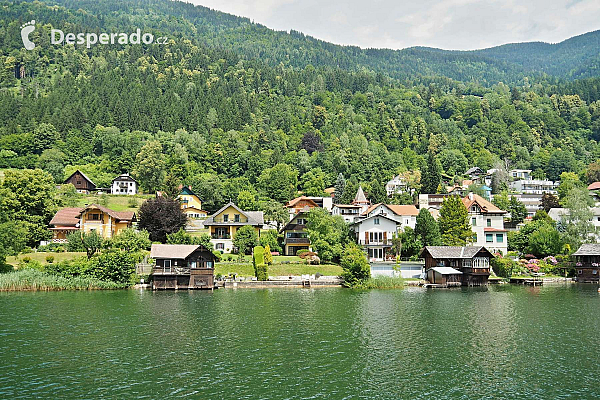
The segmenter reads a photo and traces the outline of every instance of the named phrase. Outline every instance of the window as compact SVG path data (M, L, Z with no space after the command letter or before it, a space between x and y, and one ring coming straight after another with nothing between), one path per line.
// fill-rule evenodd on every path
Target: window
M596 275L598 272L595 268L592 272L592 274Z
M224 214L223 216L223 220L224 222L228 222L229 220L229 216L228 214Z
M304 225L306 224L306 220L301 218L297 219L297 224L300 225Z
M94 221L99 221L100 219L100 214L90 214L90 219Z
M492 243L493 241L493 234L486 234L486 243Z
M82 182L78 180L77 183L77 185L81 185L82 183Z
M224 250L224 243L217 243L216 245L216 249L219 250Z
M487 227L491 227L492 225L491 220L489 217L487 220Z
M208 268L212 269L213 267L213 262L211 261L207 261L206 264L206 268Z
M477 226L476 219L474 216L472 219L472 226Z
M477 234L474 234L473 237L473 241L475 244L478 240L478 238Z
M578 270L578 275L581 275L582 274L582 270Z
M503 243L503 234L496 234L496 242L499 243Z
M378 218L374 218L374 225L379 225L380 223L380 219Z
M164 260L164 264L163 265L165 270L170 270L171 268L171 260Z
M234 217L234 221L236 222L240 222L240 215L238 214L237 213Z

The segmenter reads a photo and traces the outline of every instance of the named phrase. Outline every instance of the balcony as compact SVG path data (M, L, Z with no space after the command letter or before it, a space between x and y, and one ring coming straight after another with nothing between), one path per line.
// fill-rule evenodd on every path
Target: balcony
M359 240L359 244L365 246L391 246L393 242L389 239L383 240L371 240L367 241L363 239Z
M301 244L310 245L310 241L309 238L305 237L307 238L285 238L285 244Z
M229 234L223 234L213 233L212 235L211 233L211 238L214 239L231 239L231 235Z
M154 266L152 270L153 275L212 275L214 270L215 269L207 267L197 268L192 268L188 266L180 266L162 267Z

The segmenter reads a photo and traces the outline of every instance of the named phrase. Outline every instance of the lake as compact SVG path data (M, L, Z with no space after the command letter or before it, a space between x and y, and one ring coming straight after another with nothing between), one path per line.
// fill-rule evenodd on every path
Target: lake
M600 368L600 296L595 285L570 284L531 288L511 285L442 290L421 289L356 291L338 288L291 289L223 289L212 292L155 292L139 290L31 293L0 293L0 398L160 398L164 397L293 399L310 398L520 398L524 399L591 398L600 396L597 379Z

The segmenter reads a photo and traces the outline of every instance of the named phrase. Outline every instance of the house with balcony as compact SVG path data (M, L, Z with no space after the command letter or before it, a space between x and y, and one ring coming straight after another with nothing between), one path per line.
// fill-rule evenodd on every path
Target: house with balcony
M313 199L306 196L301 196L296 198L289 201L285 206L288 209L290 220L295 216L302 211L307 211L313 208L319 208L319 206Z
M94 231L99 234L102 238L107 239L114 236L124 229L131 228L136 219L135 213L131 211L124 211L118 212L103 206L92 204L82 208L64 208L59 210L54 216L50 222L50 229L53 233L53 242L57 243L66 242L66 238L67 234L77 231L87 233Z
M214 289L214 270L216 259L213 253L202 245L186 245L152 244L150 257L155 260L155 265L152 270L153 280L152 286L154 290L161 289Z
M500 252L505 255L507 251L507 231L504 226L504 218L507 212L500 209L492 203L477 194L470 193L469 195L462 199L463 203L468 211L469 219L473 233L473 244L477 246L484 246L493 252Z
M372 214L372 215L362 219L350 225L352 231L353 231L358 244L362 247L366 254L369 262L374 262L391 261L395 259L395 255L391 252L393 236L397 234L400 225L397 220L383 214Z
M342 216L347 223L352 223L357 221L368 209L371 204L371 202L367 199L361 186L359 188L352 203L348 205L340 204L333 204L332 215L338 215Z
M114 195L134 195L138 193L138 184L136 180L127 173L124 173L114 178L111 184L110 193Z
M392 197L396 194L401 194L409 192L406 180L403 176L399 175L395 175L391 180L387 182L386 187L386 192L388 197Z
M557 188L560 182L556 181L527 179L528 180L517 180L509 183L509 187L513 190L519 193L524 194L529 194L542 195L545 193L556 195L557 193Z
M299 250L311 250L310 246L310 242L306 228L307 215L310 208L308 207L294 215L290 221L281 229L280 233L282 233L284 238L284 254L287 255L292 256L296 255Z
M214 213L203 222L204 227L209 229L211 237L211 241L217 250L229 253L236 250L233 245L233 239L238 229L247 225L252 226L256 231L258 237L260 237L260 230L264 224L264 216L262 211L244 211L232 202L230 202Z
M490 273L490 260L495 257L486 247L480 246L427 246L421 250L420 256L425 260L425 270L430 283L443 283L442 279L448 282L456 282L459 278L462 285L467 286L478 286L487 284Z
M64 182L64 184L71 184L74 186L78 193L83 193L88 194L96 190L96 184L82 172L77 170L69 176Z
M200 219L205 218L209 215L206 211L202 210L202 201L192 190L190 186L183 186L177 198L180 201L182 210L186 215L189 219Z

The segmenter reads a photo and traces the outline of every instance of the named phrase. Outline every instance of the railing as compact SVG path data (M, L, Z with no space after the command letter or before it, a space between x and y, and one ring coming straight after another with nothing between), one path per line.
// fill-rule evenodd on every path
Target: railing
M213 219L213 222L218 223L246 223L248 222L246 219L244 220L241 219L236 221L234 218L234 220L228 219L226 222L223 218L219 218L217 219Z
M67 239L52 239L52 243L67 243Z
M153 274L156 275L189 275L191 272L191 268L187 267L172 266L170 267L159 267L157 266L153 268Z
M229 234L213 234L215 233L211 234L211 238L214 239L231 239L231 235Z
M392 245L391 240L389 239L383 240L369 240L367 241L363 239L361 239L358 244L367 246L370 245Z
M310 244L310 242L309 238L285 238L285 243L288 244Z

